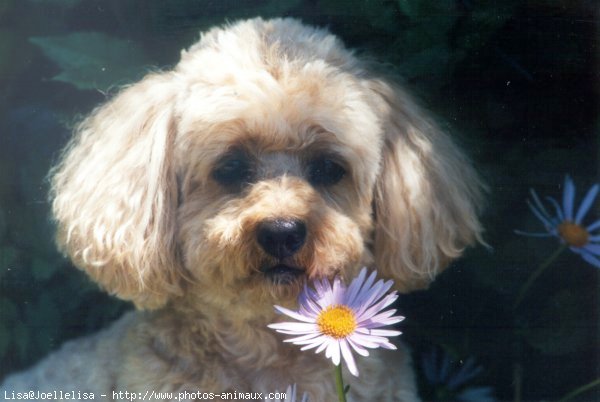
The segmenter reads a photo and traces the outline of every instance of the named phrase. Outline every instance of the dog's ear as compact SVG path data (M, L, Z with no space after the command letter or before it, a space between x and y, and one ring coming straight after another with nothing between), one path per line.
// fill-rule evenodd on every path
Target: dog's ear
M469 162L447 135L438 128L403 90L382 80L374 79L367 84L375 98L385 132L381 170L376 184L374 204L375 212L375 224L373 252L378 267L384 274L395 278L400 291L407 291L426 287L437 273L441 271L454 258L458 257L467 245L481 239L481 228L478 217L481 202L482 184Z
M77 266L84 270L107 291L121 298L133 301L139 308L156 308L164 304L170 295L180 293L180 271L174 237L177 194L175 174L171 159L175 130L173 106L177 91L170 73L149 75L140 82L125 89L112 100L97 109L80 124L56 166L50 172L53 213L58 225L57 241L61 249L69 255Z

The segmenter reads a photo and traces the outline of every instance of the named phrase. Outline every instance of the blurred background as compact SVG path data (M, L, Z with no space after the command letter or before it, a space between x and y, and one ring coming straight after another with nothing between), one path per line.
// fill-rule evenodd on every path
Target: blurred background
M513 308L520 289L536 269L561 245L558 239L519 236L514 231L544 232L544 227L526 206L530 188L561 201L565 175L571 175L577 188L576 206L599 177L600 5L594 0L514 0L492 1L464 0L169 0L0 0L0 380L11 372L28 367L66 341L103 327L131 306L107 296L55 251L47 197L46 173L70 135L71 127L95 106L105 101L123 85L138 79L151 69L171 67L178 61L180 50L193 44L203 29L239 18L289 16L332 30L350 47L385 62L457 138L470 155L489 188L484 218L485 237L490 246L471 249L426 290L401 297L398 309L408 318L402 323L403 339L412 348L422 399L429 401L600 401L599 269L567 249L531 285L520 304ZM584 221L590 223L599 218L600 203L597 199Z

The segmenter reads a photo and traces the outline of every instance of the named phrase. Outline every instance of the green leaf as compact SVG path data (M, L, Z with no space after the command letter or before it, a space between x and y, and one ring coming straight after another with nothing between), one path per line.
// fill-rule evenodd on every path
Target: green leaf
M365 3L366 8L365 13L368 19L370 26L391 33L396 33L400 26L401 17L397 10L388 2L384 0L385 1L370 1Z
M14 268L13 264L14 264L17 258L18 254L18 250L10 246L0 247L0 279L7 272Z
M82 1L83 0L28 0L31 2L37 5L44 5L48 4L57 6L65 8L70 8L76 5Z
M403 14L412 19L416 17L418 13L418 9L417 5L414 0L397 0L397 3L399 8Z
M54 342L58 337L62 320L61 319L60 311L57 305L49 294L42 294L38 302L33 305L29 305L26 311L26 320L29 326L36 329L32 334L33 340L40 353L44 353L50 350L54 344Z
M486 46L489 39L499 31L514 14L517 6L520 2L513 0L505 0L507 1L490 3L483 5L474 4L468 18L462 20L463 23L458 26L454 33L456 36L456 46L466 51L471 51L476 52L481 48Z
M253 11L259 15L263 15L276 16L285 14L294 8L299 6L303 2L300 0L288 0L284 1L280 0L271 0L266 2L264 6L260 7Z
M1 320L0 322L0 357L1 359L4 355L10 343L10 332L6 326Z
M80 89L93 89L106 90L113 85L121 85L139 78L143 72L141 67L145 64L145 57L140 48L128 41L110 36L99 32L76 32L68 35L47 37L31 37L30 41L41 48L44 54L58 65L62 71L52 79L58 81L69 83Z
M4 212L1 207L0 210L0 244L2 241L7 231L7 224Z
M149 20L144 24L158 31L162 31L171 35L180 36L183 32L187 32L186 36L190 35L187 40L181 43L182 46L189 46L191 41L198 39L198 31L204 31L216 25L222 26L224 22L245 19L260 16L264 18L280 17L293 14L293 10L299 8L302 4L302 0L277 0L243 1L233 2L229 1L213 2L214 4L205 1L171 0L154 2L148 8ZM133 2L122 2L124 7L139 7Z
M448 48L444 46L438 46L436 47L427 48L411 56L406 58L404 62L398 68L406 79L420 79L436 77L445 73L449 74L449 63L451 55Z
M34 279L43 281L48 279L53 276L57 269L57 265L52 263L52 262L35 257L32 262L31 267L31 271Z
M320 0L318 3L319 11L324 14L338 16L357 17L364 18L366 5L364 0L346 0L340 6L340 2L336 0ZM374 2L376 5L381 2L378 0Z
M15 69L15 59L19 59L15 54L18 48L18 39L14 32L3 28L0 32L0 74L4 76L12 73ZM2 15L2 10L0 5L0 18Z
M319 13L336 16L344 16L348 21L352 21L354 27L352 32L355 33L365 25L371 33L375 29L391 33L396 33L398 29L400 20L400 14L392 2L385 0L371 0L367 1L361 0L349 0L342 2L334 0L319 0L318 5Z
M25 324L21 322L17 322L13 330L13 341L15 345L19 355L20 359L26 359L27 357L32 355L31 348L30 339L30 335L32 331L30 327Z
M9 299L0 297L0 358L4 355L7 349L11 343L11 330L18 321L18 313L17 308L13 302Z
M452 20L456 18L456 0L396 0L397 6L403 14L412 20L418 19L443 18Z
M10 324L15 321L16 321L18 316L18 312L16 307L14 303L10 300L6 298L0 298L0 321L4 323L8 323Z

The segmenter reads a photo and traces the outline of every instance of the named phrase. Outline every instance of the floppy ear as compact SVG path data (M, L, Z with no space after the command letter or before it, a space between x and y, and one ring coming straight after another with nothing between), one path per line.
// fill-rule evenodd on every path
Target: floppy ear
M469 162L445 133L441 132L409 96L398 87L394 87L381 80L370 80L368 85L376 97L385 133L382 164L375 191L375 209L374 256L378 267L383 273L395 278L399 289L405 291L426 287L433 278L454 258L458 257L467 245L481 240L481 228L478 218L481 201L482 184Z
M121 298L132 301L140 308L155 308L164 304L169 296L180 291L177 253L174 237L177 194L175 175L171 160L175 129L173 107L176 91L173 78L167 73L149 75L140 82L125 89L111 101L97 109L81 123L58 163L50 173L53 211L58 227L57 241L61 249L69 255L77 266L85 271L107 291Z

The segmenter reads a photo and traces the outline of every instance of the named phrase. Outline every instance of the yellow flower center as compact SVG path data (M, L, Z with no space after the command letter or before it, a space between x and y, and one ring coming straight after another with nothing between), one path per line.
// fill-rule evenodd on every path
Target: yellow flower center
M588 243L589 239L589 234L586 229L581 226L574 223L567 221L565 221L558 225L558 232L560 235L568 245L576 247L582 247Z
M324 334L332 337L338 339L344 338L353 333L357 326L357 325L354 313L350 308L344 305L334 305L327 308L320 313L317 319L317 324L320 331Z

